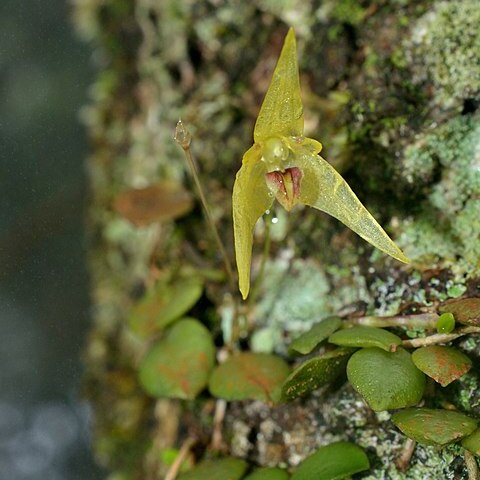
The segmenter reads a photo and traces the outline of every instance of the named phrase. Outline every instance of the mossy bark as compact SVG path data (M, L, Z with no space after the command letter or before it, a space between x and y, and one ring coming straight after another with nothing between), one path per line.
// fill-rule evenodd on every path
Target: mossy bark
M254 348L285 353L285 341L327 314L345 315L414 313L455 295L479 295L480 239L480 113L479 9L476 0L455 2L399 0L392 2L350 0L314 2L258 0L251 2L120 0L88 0L76 2L73 12L78 31L92 44L100 70L91 91L92 101L82 114L91 136L92 154L88 162L91 183L90 250L94 319L86 353L86 392L94 407L96 420L95 449L102 463L122 478L162 478L162 450L179 445L189 428L201 439L196 455L205 451L211 431L212 401L205 398L187 405L165 400L154 401L139 388L136 372L139 357L146 347L127 328L128 313L156 277L175 275L178 270L221 270L222 264L212 237L207 232L199 206L180 220L136 228L112 208L118 193L166 179L192 187L180 147L172 140L176 121L181 117L193 135L192 147L215 218L232 259L231 190L244 151L251 145L253 125L289 24L296 28L307 134L324 144L323 155L341 172L361 199L414 261L409 268L384 257L333 219L304 208L287 215L278 207L273 213L279 221L270 226L271 248L263 277L258 285L257 302L246 307L248 318L257 325L250 342ZM256 402L229 405L224 423L228 451L262 465L295 465L315 448L332 440L349 439L369 449L373 467L363 478L467 478L457 447L450 447L440 453L428 447L418 447L406 472L397 471L394 461L405 438L393 429L388 415L374 415L347 384L300 402L274 410ZM228 284L213 277L194 312L219 336ZM465 395L457 385L435 401L449 401L466 411ZM258 272L266 224L262 221L256 236L254 272ZM471 375L464 384L471 391L477 378ZM477 345L466 345L476 359Z

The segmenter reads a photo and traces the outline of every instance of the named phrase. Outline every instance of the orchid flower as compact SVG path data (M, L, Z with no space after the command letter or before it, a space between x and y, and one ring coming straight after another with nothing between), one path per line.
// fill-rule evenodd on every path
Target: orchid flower
M321 142L304 137L304 118L300 87L294 30L290 28L254 128L254 144L243 156L242 165L236 176L232 199L236 260L239 277L239 288L243 298L247 298L250 287L250 274L254 227L257 221L272 205L275 197L288 212L299 202L320 210L336 218L375 247L402 262L409 263L408 259L362 204L346 182L328 162L318 155L322 148Z

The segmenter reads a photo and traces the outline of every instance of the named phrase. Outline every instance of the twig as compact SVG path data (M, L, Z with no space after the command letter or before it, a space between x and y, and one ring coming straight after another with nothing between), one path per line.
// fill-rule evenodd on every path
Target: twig
M469 326L457 330L457 331L447 334L435 334L427 337L408 340L404 340L401 345L408 348L415 348L437 344L442 343L447 343L467 334L476 333L480 333L480 327L473 326Z
M232 295L235 293L235 283L233 271L231 267L229 259L222 241L220 237L214 221L204 193L201 184L190 149L191 135L186 128L180 119L177 124L174 138L177 143L182 147L199 195L207 220L212 231L216 242L223 259Z
M412 439L408 438L407 439L402 449L400 456L396 459L395 463L397 467L400 471L406 471L408 467L416 445L416 441Z
M192 447L197 441L194 437L188 437L182 445L177 456L169 469L166 474L164 480L175 480L176 476L177 476L183 462L187 457Z
M480 474L477 462L474 455L469 451L465 449L464 454L464 459L468 474L468 480L480 480Z
M211 445L211 449L215 451L219 451L223 449L223 421L226 413L227 401L220 399L216 399L215 409L213 423L213 428Z
M437 313L420 313L422 314L387 316L384 317L380 316L367 316L355 318L344 321L345 327L357 325L379 327L379 328L396 327L404 326L410 328L435 328L439 317Z

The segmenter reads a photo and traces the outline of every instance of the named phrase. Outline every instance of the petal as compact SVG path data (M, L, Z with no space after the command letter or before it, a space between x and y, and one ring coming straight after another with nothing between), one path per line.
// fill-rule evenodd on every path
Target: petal
M233 211L234 233L236 260L239 278L239 286L243 299L247 298L250 286L250 274L254 227L257 221L272 205L274 198L269 191L265 181L266 168L264 163L260 161L261 151L257 144L245 153L242 166L237 174L233 189L232 205Z
M299 78L295 36L294 31L291 27L286 38L269 87L265 97L257 119L254 131L254 139L256 143L261 142L272 136L303 136L304 120Z
M411 262L391 239L363 205L346 182L331 165L318 155L304 154L298 156L297 166L303 170L303 176L300 195L300 201L308 205L323 211L336 218L360 236L377 248L400 261L406 263Z

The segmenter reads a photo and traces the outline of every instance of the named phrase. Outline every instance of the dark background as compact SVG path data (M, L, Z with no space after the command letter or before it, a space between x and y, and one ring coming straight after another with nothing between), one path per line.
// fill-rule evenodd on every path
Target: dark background
M84 227L87 199L86 190L85 159L88 153L85 132L78 119L81 106L88 101L87 93L93 74L90 49L76 38L69 16L68 3L60 0L1 0L0 5L0 352L0 480L90 480L101 478L89 448L89 408L80 398L81 356L90 320L89 292Z

